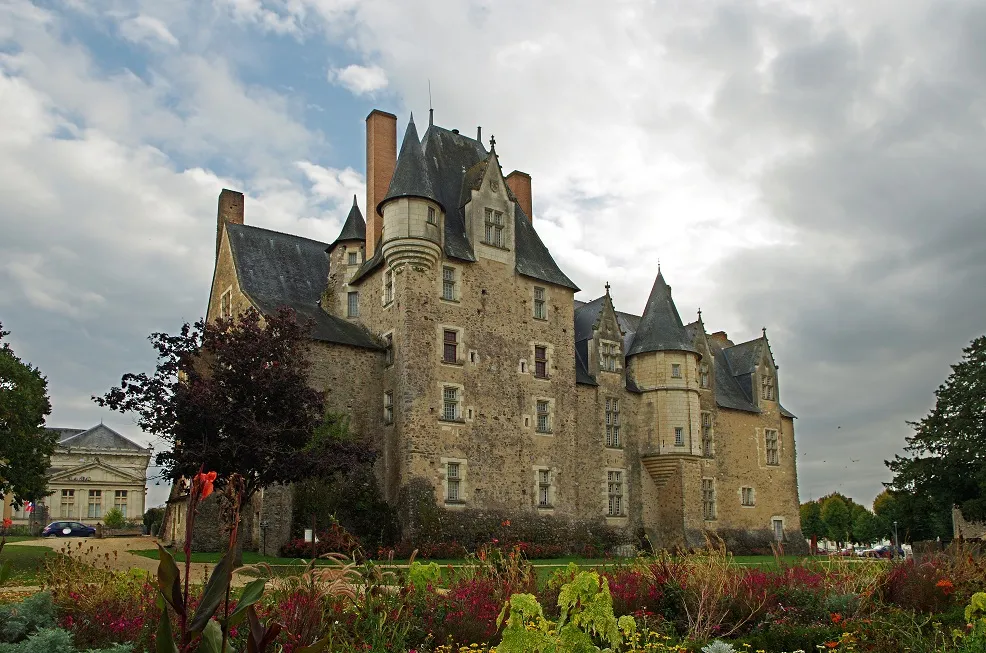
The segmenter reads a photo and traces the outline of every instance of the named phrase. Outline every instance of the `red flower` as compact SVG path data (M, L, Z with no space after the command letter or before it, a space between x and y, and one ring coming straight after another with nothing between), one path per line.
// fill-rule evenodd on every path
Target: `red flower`
M842 616L838 613L832 613L831 616L831 620L833 624L837 624L841 622L842 620Z
M13 523L12 519L8 518L4 518L2 523L4 529L7 529L12 527Z
M209 472L201 472L197 474L194 480L199 487L201 492L200 498L203 500L209 496L214 490L213 484L217 477L217 473L214 471Z

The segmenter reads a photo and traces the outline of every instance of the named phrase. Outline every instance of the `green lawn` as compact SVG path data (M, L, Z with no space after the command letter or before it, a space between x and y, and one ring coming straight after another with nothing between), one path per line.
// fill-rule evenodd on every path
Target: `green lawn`
M42 546L11 546L4 548L0 556L0 565L9 560L12 564L12 574L5 585L9 586L33 585L37 584L40 572L45 558L60 555L50 548Z
M35 536L25 535L10 535L5 538L7 543L29 541L39 539L39 538Z

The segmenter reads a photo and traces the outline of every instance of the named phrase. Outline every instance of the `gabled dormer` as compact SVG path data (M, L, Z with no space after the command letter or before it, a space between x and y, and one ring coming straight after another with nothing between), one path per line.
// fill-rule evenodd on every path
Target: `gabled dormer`
M516 260L515 202L506 184L491 138L491 150L488 156L468 169L464 177L460 203L465 218L466 234L477 257L495 260L514 268Z
M598 379L600 374L622 374L624 368L625 354L623 347L624 333L620 326L610 293L610 287L607 282L605 295L601 299L601 304L599 314L596 322L593 326L593 334L589 360L590 372Z
M772 354L766 332L764 327L762 337L759 341L760 345L759 359L756 369L756 379L759 390L757 404L763 407L764 402L779 402L777 366Z
M685 326L686 331L695 349L701 356L698 366L698 383L700 391L714 392L715 376L715 357L706 332L701 310L698 310L698 320Z

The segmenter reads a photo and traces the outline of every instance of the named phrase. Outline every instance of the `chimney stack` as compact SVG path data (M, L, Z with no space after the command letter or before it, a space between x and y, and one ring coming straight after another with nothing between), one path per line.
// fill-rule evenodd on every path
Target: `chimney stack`
M216 257L218 258L224 224L229 223L244 225L244 195L240 192L227 189L222 189L218 201L217 224Z
M531 177L529 174L515 170L505 177L505 181L530 221L533 222L532 193Z
M397 116L375 109L366 117L366 203L364 212L367 220L366 239L366 258L372 257L382 234L382 217L377 212L377 206L387 193L395 168L397 153Z

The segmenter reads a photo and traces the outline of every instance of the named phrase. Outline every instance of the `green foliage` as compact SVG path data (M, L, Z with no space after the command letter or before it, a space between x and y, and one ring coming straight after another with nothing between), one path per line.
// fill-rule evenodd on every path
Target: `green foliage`
M0 496L12 493L16 504L29 500L35 502L48 494L46 473L49 466L49 459L54 450L57 436L44 430L45 418L51 411L46 379L37 368L21 361L3 339L7 334L0 323L0 462Z
M953 366L948 379L936 391L936 402L931 412L918 422L911 424L915 433L906 439L905 454L885 463L894 474L892 488L900 492L929 498L940 508L950 509L952 505L959 506L965 518L971 521L986 520L986 461L981 454L986 445L986 336L979 336L964 350L962 360Z
M497 648L498 653L585 653L618 651L626 638L630 638L637 631L633 617L623 616L618 619L613 612L612 600L607 581L595 572L579 572L572 581L562 586L558 600L561 615L556 623L546 619L542 607L532 594L514 594L500 615L499 623L505 624L501 643ZM596 642L610 645L603 650Z
M818 538L826 536L827 532L826 528L821 518L821 509L820 504L816 501L810 501L800 505L800 518L803 535L807 538L817 537Z
M425 564L414 560L411 564L408 570L408 583L417 589L424 589L428 586L438 586L442 577L441 570L437 564L433 562Z
M940 538L946 542L952 539L951 507L941 505L930 496L908 491L886 490L874 499L873 509L876 515L883 519L891 530L893 522L898 522L898 535L903 543Z
M857 542L869 544L877 540L892 536L892 530L884 519L870 512L864 508L855 515L852 525L853 540Z
M820 515L826 530L826 537L831 540L840 543L848 541L850 536L851 516L849 505L840 495L833 495L821 501L821 508Z
M46 592L39 592L29 597L19 604L0 605L0 642L11 643L19 642L38 629L54 627L57 623L55 606L50 593Z
M964 611L965 620L971 628L966 634L959 631L953 632L953 638L957 644L957 649L963 653L986 653L986 593L978 592L972 596Z
M42 628L33 633L23 641L15 644L0 643L0 653L78 653L75 647L70 633L60 628ZM81 653L133 653L133 645L129 643L120 643L101 649L90 649Z
M126 519L120 509L114 507L108 511L104 516L103 521L106 527L112 529L120 529L126 527L127 523Z
M157 525L159 529L163 520L165 509L158 507L156 508L149 508L144 514L142 519L143 525L147 528L147 532L153 534L154 529L153 526Z

